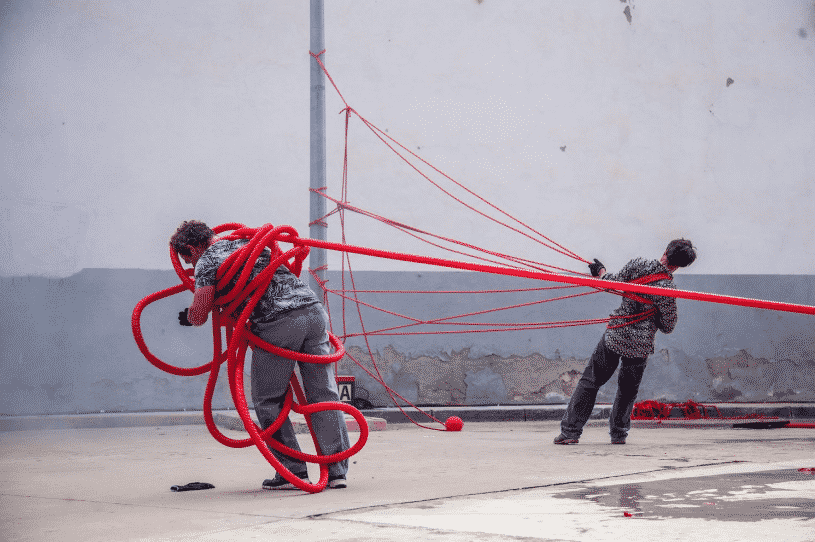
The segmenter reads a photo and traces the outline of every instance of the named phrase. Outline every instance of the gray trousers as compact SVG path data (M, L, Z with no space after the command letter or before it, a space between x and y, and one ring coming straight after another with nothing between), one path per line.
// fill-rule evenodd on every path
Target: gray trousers
M269 427L277 418L282 408L294 367L298 363L305 395L308 403L339 401L338 390L332 364L321 364L298 362L275 355L259 348L255 348L252 355L251 378L252 401L262 429ZM288 311L272 322L253 325L253 332L267 342L279 347L307 354L326 355L330 353L330 345L327 332L328 317L322 305L318 303L302 308ZM348 449L350 444L343 413L336 410L313 413L311 420L322 455L331 455ZM281 427L273 436L276 440L293 449L300 450L291 421L287 418ZM271 452L288 469L296 475L306 473L306 464L270 448ZM348 459L329 465L329 476L345 476L348 469Z

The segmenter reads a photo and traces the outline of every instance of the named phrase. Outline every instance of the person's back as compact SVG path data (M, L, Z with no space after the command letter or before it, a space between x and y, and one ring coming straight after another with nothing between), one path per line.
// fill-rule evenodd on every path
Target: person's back
M282 263L275 271L274 276L266 292L258 302L250 318L253 324L270 322L281 314L291 310L308 306L320 302L312 290ZM216 286L215 297L216 302L231 292L238 280L243 268L236 273L225 288L217 289L217 272L225 260L236 251L248 244L248 240L239 239L235 240L215 240L202 254L195 266L195 287ZM271 262L271 252L267 247L257 257L248 281L254 280ZM248 302L244 301L231 314L232 318L237 318Z
M634 296L624 296L620 305L612 314L605 335L606 343L610 349L624 356L634 358L646 357L654 352L654 341L657 330L671 334L677 321L676 303L674 298L649 294L638 294ZM659 260L649 260L639 258L629 261L618 273L606 273L602 279L623 282L637 281L651 286L675 289L672 274ZM652 277L657 280L647 280ZM643 299L651 303L642 302Z

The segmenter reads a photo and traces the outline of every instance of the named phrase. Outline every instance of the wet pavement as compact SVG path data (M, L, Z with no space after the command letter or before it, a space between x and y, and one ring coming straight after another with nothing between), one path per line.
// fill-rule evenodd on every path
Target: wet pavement
M434 500L402 506L393 506L347 514L335 514L330 517L375 524L431 529L443 532L471 533L476 541L480 535L504 535L508 539L563 540L625 540L629 542L655 540L690 540L702 536L706 540L727 541L815 541L815 499L815 477L791 468L754 472L755 465L735 464L678 472L568 485L557 488L542 488L497 495Z
M0 541L214 540L233 541L269 539L299 541L425 540L452 541L543 540L547 541L624 540L628 542L686 540L703 537L706 542L758 540L815 541L815 475L797 469L815 468L815 429L634 428L625 446L610 445L606 427L592 421L577 446L554 446L551 441L558 432L558 422L466 423L462 433L428 431L404 424L389 424L387 430L372 432L364 449L352 459L348 488L311 495L299 491L269 492L259 487L272 470L255 449L233 449L218 444L201 425L12 431L0 432ZM169 486L197 481L213 483L214 489L176 493ZM247 434L225 429L231 438L245 438ZM311 449L308 435L300 435L304 450Z
M754 466L750 466L751 472L736 472L690 478L670 478L657 481L588 488L555 495L555 498L586 499L603 507L626 510L631 515L647 519L692 518L739 522L756 522L782 517L793 519L815 519L815 475L795 468L757 472L752 472Z

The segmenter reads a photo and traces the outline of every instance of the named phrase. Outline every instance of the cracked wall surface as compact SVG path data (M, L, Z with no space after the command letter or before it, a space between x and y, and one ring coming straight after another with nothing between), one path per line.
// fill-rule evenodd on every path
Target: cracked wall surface
M374 352L373 359L367 352L357 346L348 348L350 355L375 374L377 366L387 382L398 393L412 402L440 405L471 405L563 403L572 394L587 360L574 358L547 358L539 354L503 357L495 355L471 357L469 348L453 352L443 358L424 355L410 358L389 346L381 352ZM356 376L358 396L378 406L390 404L387 390L347 356L338 364L339 373Z
M88 269L62 280L30 277L0 278L0 415L116 411L201 410L207 376L175 377L152 366L138 351L130 327L133 308L145 296L178 283L172 271ZM655 354L650 356L639 395L640 399L714 402L815 401L815 328L812 316L678 300L679 323L671 335L657 334ZM539 330L437 335L372 335L368 340L380 374L386 383L410 402L432 405L538 404L566 402L569 398L604 328L596 325ZM152 352L171 365L196 367L212 359L211 327L185 328L178 325L176 313L190 303L192 295L185 293L152 304L143 312L143 334ZM815 283L812 276L746 275L676 275L676 284L683 289L815 305ZM527 302L544 295L525 291L442 298L431 295L365 294L363 301L412 317L430 319ZM405 290L481 290L529 287L527 280L473 273L355 272L358 289L383 290L397 284ZM607 316L620 300L603 293L481 316L484 322L522 322ZM393 404L384 389L347 356L339 362L338 373L356 376L357 396L379 407ZM349 337L346 350L370 371L375 371L364 340ZM397 325L397 318L370 310L362 310L367 331ZM213 403L216 408L229 408L233 404L222 367ZM330 297L333 330L339 334L343 328L341 306ZM616 389L615 377L598 394L599 402L612 402ZM345 325L349 334L359 331L357 312L348 310ZM329 273L329 283L341 283L338 272ZM243 380L249 398L249 378Z
M708 303L678 300L679 323L672 334L657 333L654 354L650 356L638 397L668 401L815 401L815 335L811 316ZM533 404L566 402L572 393L603 330L602 325L504 333L445 334L443 344L432 336L370 336L373 358L387 384L410 401L431 404ZM676 284L682 289L814 305L815 289L811 276L741 275L676 275ZM366 273L357 273L357 287L371 290L384 289L395 281L405 289L428 290L450 288L480 290L505 289L529 284L505 277L462 273ZM470 304L434 303L433 297L395 299L384 295L370 295L362 300L410 317L430 319L492 307L513 305L536 299L532 293L503 293L480 296ZM531 307L508 314L496 313L489 315L497 322L538 321L556 317L566 320L608 315L619 302L614 296L591 296ZM390 403L384 388L347 357L340 362L339 371L357 377L359 396L381 407ZM374 368L365 343L349 338L348 352L369 370ZM376 313L362 311L367 330L396 325L398 321L387 316L378 327ZM598 402L612 402L616 391L616 376L598 393ZM345 324L351 334L357 330L354 318L347 317ZM343 329L340 317L333 313L335 329Z

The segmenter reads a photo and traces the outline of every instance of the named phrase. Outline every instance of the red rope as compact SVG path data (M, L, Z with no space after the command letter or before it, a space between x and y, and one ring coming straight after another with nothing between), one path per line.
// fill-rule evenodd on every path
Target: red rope
M171 260L182 284L149 295L140 301L134 309L131 322L134 338L142 354L157 368L174 375L191 376L210 372L204 399L204 418L208 429L215 439L227 446L238 448L254 445L281 476L299 488L309 492L319 492L325 488L328 476L327 464L343 460L358 452L367 440L369 430L365 419L355 407L341 402L328 402L308 404L297 377L293 374L281 414L269 428L262 430L255 424L250 415L244 391L243 379L245 355L249 347L260 348L290 359L311 363L334 363L345 354L344 347L337 337L329 332L329 339L336 352L326 356L316 356L282 349L264 341L249 331L248 320L258 301L266 291L278 266L285 265L299 276L303 261L309 251L308 247L298 245L283 254L278 247L278 240L289 241L297 238L296 230L286 226L275 228L270 224L258 229L251 229L239 224L225 224L212 229L216 234L230 230L234 232L220 239L250 239L249 243L231 255L217 271L218 289L223 289L238 272L242 271L229 295L218 299L218 306L212 311L213 356L211 361L198 367L188 368L176 367L162 361L150 352L146 345L141 329L141 316L144 308L155 301L186 291L194 291L193 270L183 268L175 251L171 248ZM352 416L360 426L360 437L352 447L338 454L322 455L311 421L311 414L328 410L339 410ZM226 360L229 385L236 409L250 437L239 440L231 439L218 430L212 415L212 401L220 366ZM272 438L273 433L281 426L291 410L304 415L310 430L317 454L306 454L287 447ZM305 482L285 468L270 451L267 445L293 458L318 464L320 468L320 478L316 484ZM249 276L259 255L267 248L273 252L268 266L250 281ZM237 321L227 316L241 303L249 298ZM221 330L223 326L228 342L226 350L222 351Z
M571 271L479 248L472 245L427 232L350 205L347 200L349 119L352 112L396 155L439 190L467 208L490 220L562 254L588 264L587 261L489 202L419 156L374 125L350 107L319 57L324 51L316 55L311 53L334 87L345 106L340 113L345 113L345 138L341 200L333 199L322 190L317 193L334 202L337 207L322 218L339 213L342 235L342 245L302 242L310 246L342 250L342 291L329 290L342 298L343 337L363 336L375 369L380 374L367 340L368 335L424 334L426 332L410 333L394 333L392 331L423 324L467 326L498 326L488 330L478 328L475 332L523 329L539 329L608 322L610 318L587 320L506 324L489 324L448 321L457 318L512 308L508 307L426 321L391 312L360 301L350 265L349 252L455 268L558 281L586 286L623 296L645 304L653 305L651 301L635 294L666 295L715 302L813 314L813 307L699 293L656 288L640 289L635 287L651 281L640 279L624 285L617 283L610 287L609 282L582 276L585 281L567 280L566 276L543 272L547 268L575 273ZM500 268L478 264L468 264L435 258L427 258L350 246L346 243L344 214L347 210L372 218L436 247L483 261L496 264L495 260L469 254L433 243L419 235L431 237L513 262ZM395 147L410 155L470 194L546 241L545 242L478 210L461 200L432 180ZM408 324L366 332L360 309L360 304L413 321ZM346 299L355 302L363 331L359 334L348 334L346 329L345 306ZM653 308L628 317L626 322L610 327L618 327L638 322L650 317L654 312ZM345 290L345 266L347 262L353 290ZM526 274L521 266L530 267L542 272ZM426 333L450 333L473 332L473 331L440 331ZM351 293L353 298L344 294Z
M579 286L567 285L565 286L557 286L532 288L499 289L481 290L343 290L346 292L366 293L389 294L454 294L458 295L465 294L479 294L502 293L515 293L541 291L547 290L576 288ZM337 291L332 290L332 293L337 293Z
M815 315L815 307L655 287L637 283L665 277L644 277L636 281L620 283L598 279L505 268L412 255L302 238L291 227L266 225L258 229L251 229L239 224L225 224L214 228L215 233L235 230L223 239L249 238L249 243L227 259L218 271L218 288L221 289L241 271L233 291L219 300L219 307L213 311L213 359L200 367L180 368L165 363L152 354L146 346L140 327L141 314L147 305L186 290L194 291L193 270L183 268L176 253L171 248L171 260L182 283L146 297L133 309L132 324L134 337L141 352L157 368L176 375L191 376L210 371L204 404L205 421L210 432L219 442L232 447L243 447L254 444L281 475L298 487L312 492L321 491L327 478L326 464L346 458L360 450L367 438L367 424L359 411L345 403L325 403L307 405L298 381L294 377L282 414L272 427L262 432L251 419L243 390L243 366L245 354L250 345L300 361L316 363L334 363L346 353L339 339L330 332L329 337L336 351L330 356L312 356L280 349L248 332L248 319L260 298L267 289L277 267L284 265L299 273L310 246L342 251L346 261L349 253L476 271L561 282L631 295L638 293L675 297ZM284 447L270 437L290 410L304 414L309 424L311 413L327 410L340 410L353 416L360 424L361 434L356 444L341 454L327 456L302 454ZM546 302L552 299L424 321L393 313L416 322L407 325L367 333L362 318L358 293L348 259L352 290L367 348L374 365L376 376L351 355L351 359L384 387L396 405L404 412L396 399L401 399L418 410L416 406L387 386L377 366L367 337L373 335L426 334L422 332L408 333L384 333L399 328L420 324L471 326L493 325L498 327L477 332L564 327L608 322L609 318L520 324L489 324L446 321L452 319ZM227 361L230 388L237 411L250 435L250 439L232 440L219 432L212 419L211 404L219 367ZM293 457L320 464L321 478L317 484L307 484L285 469L268 450L267 444ZM248 280L256 259L267 248L272 250L272 262L254 279ZM249 301L236 321L226 316L248 297ZM452 418L445 423L445 429L460 429L460 421ZM226 351L221 350L221 327L225 327L228 345ZM278 245L279 241L293 244L293 248L283 254ZM588 292L555 298L563 299L596 292ZM632 316L642 318L649 316L646 311ZM461 331L438 331L434 334L457 333ZM437 423L443 423L427 413L423 413ZM344 320L344 337L357 336L346 332ZM411 419L416 425L436 430L422 425ZM311 431L317 449L316 435ZM292 394L297 396L297 402L293 401Z
M559 252L588 263L560 245L552 246L484 213L465 203L448 192L422 172L382 137L384 133L365 119L347 103L319 57L321 54L310 53L323 70L345 106L341 112L345 114L345 137L342 182L342 193L340 201L330 198L322 190L319 194L335 202L336 208L325 216L338 212L340 218L342 237L342 243L346 244L345 233L345 210L351 210L382 222L434 246L456 253L492 263L500 263L493 260L471 255L439 245L421 237L416 233L439 239L508 260L515 263L542 270L546 267L557 270L568 271L554 266L544 266L523 258L518 258L481 249L472 245L432 234L373 214L351 206L347 203L348 159L348 144L349 122L351 113L355 113L365 125L398 156L438 189L469 209L491 220ZM490 203L413 153L389 136L385 137L472 195L513 220L552 243L549 239ZM368 342L360 309L360 302L354 290L353 295L366 344L370 358L375 370L380 373ZM345 280L345 266L347 262L352 285L354 280L348 253L343 253L342 262L342 292L346 291ZM346 325L346 311L345 307L347 296L342 295L343 338L348 336ZM392 399L391 390L382 382ZM448 420L447 429L451 428Z
M345 106L340 113L345 113L345 151L343 171L343 201L346 200L345 193L347 178L348 127L350 114L353 112L383 143L413 169L438 189L465 207L488 219L549 248L569 257L585 263L589 262L561 245L553 241L538 231L499 208L460 183L414 153L363 117L347 103L332 77L319 57L322 53L318 54L310 53L317 62L331 83ZM427 176L389 143L386 139L390 141L450 181L489 206L545 240L543 241L486 214L457 198Z
M413 321L413 323L367 332L367 334L382 335L384 331L390 331L418 325L469 325L476 326L485 325L508 326L531 326L518 329L534 329L542 326L547 327L560 327L553 324L564 324L569 322L522 323L484 323L450 322L448 320L465 317L485 314L529 306L576 297L594 294L598 291L593 291L524 303L450 316L429 320L424 320L404 315L384 309L362 301L355 297L351 298L335 290L329 290L334 294L346 299L353 299L356 303L387 314ZM608 322L609 318L582 321L581 322L594 324ZM361 334L345 334L340 337L344 338L363 335ZM463 331L455 333L482 332L478 331ZM426 332L430 334L443 332Z
M327 199L335 203L337 207L335 211L340 212L344 210L348 210L373 219L390 226L426 243L441 249L487 262L501 264L501 262L470 254L439 245L421 237L415 234L421 234L497 257L543 271L547 268L558 271L564 271L577 274L582 274L577 272L523 258L484 249L467 243L419 229L376 214L331 197L325 194L321 194ZM523 268L518 266L510 266L518 268Z
M815 306L755 299L651 286L629 282L614 282L586 276L573 276L477 264L375 249L306 238L296 238L293 242L307 246L341 251L347 253L353 253L382 258L466 270L586 286L603 290L615 290L686 299L780 311L815 315Z

